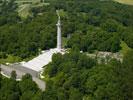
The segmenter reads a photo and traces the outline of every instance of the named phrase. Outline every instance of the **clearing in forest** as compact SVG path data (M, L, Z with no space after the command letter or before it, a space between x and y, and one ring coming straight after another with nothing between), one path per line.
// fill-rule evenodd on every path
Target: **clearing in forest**
M131 5L133 5L133 0L113 0L116 1L120 3Z

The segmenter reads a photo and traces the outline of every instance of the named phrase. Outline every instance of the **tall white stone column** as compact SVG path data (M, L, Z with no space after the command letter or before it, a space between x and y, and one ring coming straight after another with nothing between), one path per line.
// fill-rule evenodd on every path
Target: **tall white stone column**
M62 46L62 45L61 41L62 43L61 35L61 25L60 16L57 17L59 17L58 20L57 25L56 23L57 27L57 49L60 50L61 50Z

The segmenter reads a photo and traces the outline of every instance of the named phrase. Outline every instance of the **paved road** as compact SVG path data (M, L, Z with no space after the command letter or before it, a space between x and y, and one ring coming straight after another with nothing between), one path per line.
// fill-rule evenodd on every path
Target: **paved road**
M40 79L35 75L37 74L31 71L33 70L22 68L22 66L17 66L19 65L16 66L15 64L13 68L13 66L9 66L1 65L0 68L1 66L1 70L2 74L8 77L10 77L12 71L16 71L17 76L17 80L21 79L23 75L24 75L29 72L29 74L31 74L33 78L33 81L35 81L39 88L43 90L44 91L46 87L46 83ZM20 67L20 68L19 69L19 67Z

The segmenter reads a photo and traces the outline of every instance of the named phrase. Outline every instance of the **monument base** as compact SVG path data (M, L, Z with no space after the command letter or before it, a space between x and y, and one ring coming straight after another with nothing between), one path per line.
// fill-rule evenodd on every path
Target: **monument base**
M65 49L61 49L55 48L53 49L47 50L42 52L40 55L33 59L27 62L23 63L22 62L22 66L24 66L25 67L33 70L39 72L44 69L42 68L53 60L52 59L53 54L59 53L64 54L65 54Z

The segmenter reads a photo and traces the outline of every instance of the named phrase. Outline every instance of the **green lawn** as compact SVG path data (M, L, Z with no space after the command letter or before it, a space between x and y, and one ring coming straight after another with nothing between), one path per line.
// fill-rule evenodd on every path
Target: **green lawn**
M49 3L41 3L40 0L16 0L16 4L17 3L19 7L17 11L18 11L19 16L23 18L27 18L28 16L32 16L32 14L31 9L34 7L38 7L46 5L45 6L49 5Z
M124 54L123 55L127 53L128 51L133 50L129 47L128 46L124 41L121 41L121 45L120 45L122 49L121 48L120 53Z
M13 63L22 61L21 60L21 58L16 56L8 55L7 58L3 59L1 57L0 62L0 63L4 64L9 63Z
M21 16L23 18L27 18L27 17L32 15L31 10L30 12L31 8L31 4L23 4L25 5L20 5L18 11L19 16Z
M31 56L25 59L23 59L20 57L11 55L7 55L7 57L5 58L0 58L0 64L13 63L15 63L23 61L28 61L36 57L37 56Z

